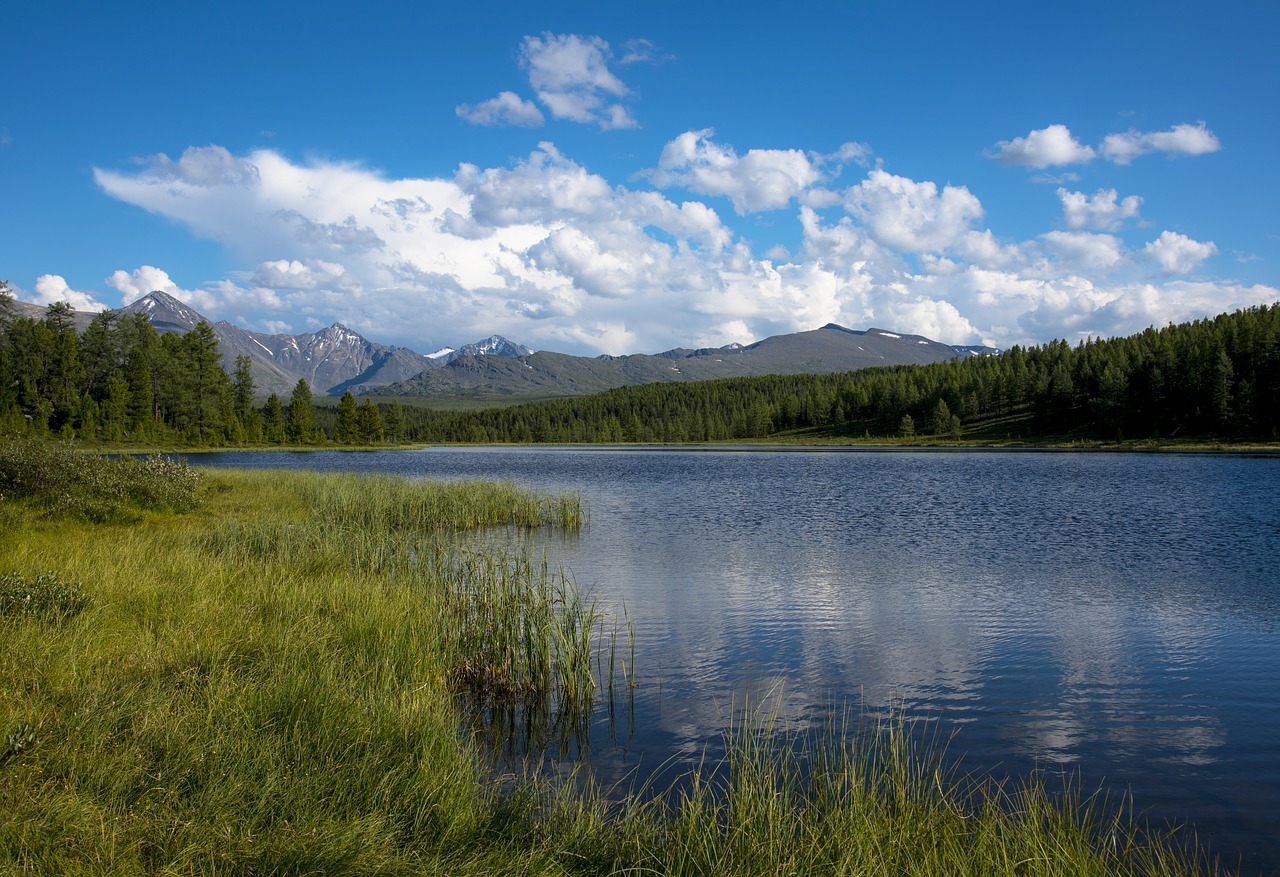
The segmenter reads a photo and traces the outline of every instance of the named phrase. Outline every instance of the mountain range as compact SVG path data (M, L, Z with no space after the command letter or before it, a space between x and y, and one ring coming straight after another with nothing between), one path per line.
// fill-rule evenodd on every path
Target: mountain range
M530 349L497 335L478 342L423 355L405 347L381 345L338 323L316 332L292 335L255 333L224 320L211 324L219 342L224 367L231 371L238 356L249 355L259 392L287 394L302 377L316 393L412 397L433 401L514 402L537 398L589 394L621 386L659 382L693 381L766 374L833 373L877 366L925 364L967 356L997 353L993 348L946 345L926 338L872 328L860 331L829 324L819 329L770 337L752 344L696 349L679 348L656 354L585 357ZM206 318L172 296L158 290L122 308L125 313L146 312L157 331L185 333ZM40 317L44 310L27 304L21 310ZM77 324L81 329L93 315L77 313Z

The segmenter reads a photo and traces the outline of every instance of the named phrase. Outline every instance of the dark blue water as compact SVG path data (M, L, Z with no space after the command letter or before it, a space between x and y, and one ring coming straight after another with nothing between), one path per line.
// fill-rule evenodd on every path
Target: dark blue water
M194 464L387 472L413 477L509 479L544 491L579 491L590 505L591 522L577 538L492 534L490 540L531 539L608 607L625 606L635 632L637 678L630 734L600 728L591 741L591 763L606 784L674 759L692 761L715 751L723 730L746 699L768 699L784 727L803 729L824 723L834 702L867 713L898 707L933 721L969 770L1024 774L1039 768L1076 771L1084 788L1133 793L1134 806L1155 822L1194 823L1200 840L1247 873L1273 873L1280 861L1280 459L1235 456L980 452L930 453L499 448L442 449L391 452L233 453L192 457Z

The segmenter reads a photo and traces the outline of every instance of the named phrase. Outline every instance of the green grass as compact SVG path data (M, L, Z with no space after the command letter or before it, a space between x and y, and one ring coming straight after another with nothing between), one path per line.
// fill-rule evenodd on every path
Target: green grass
M171 471L182 504L148 490L117 497L113 514L93 521L35 492L0 499L0 573L16 600L44 600L51 610L0 612L0 873L9 874L946 874L1192 874L1197 864L1160 843L1145 844L1121 810L1028 784L1002 787L945 773L937 752L902 723L837 729L813 739L775 733L767 712L727 732L728 759L686 776L675 790L649 789L618 803L583 783L528 773L513 784L495 777L488 740L468 722L469 705L493 716L516 707L551 729L583 722L601 685L628 685L634 662L625 619L604 618L596 604L534 558L461 551L450 535L467 526L578 526L586 514L576 499L535 497L509 485L440 485L300 473L215 471L198 478ZM76 483L89 496L118 472ZM71 466L132 466L65 460Z

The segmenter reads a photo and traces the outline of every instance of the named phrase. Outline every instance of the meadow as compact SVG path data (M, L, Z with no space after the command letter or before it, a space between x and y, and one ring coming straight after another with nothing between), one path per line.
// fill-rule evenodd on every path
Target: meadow
M164 458L101 460L67 446L5 439L0 460L0 870L15 874L838 874L1179 875L1212 872L1187 839L1150 835L1120 801L1056 791L1036 779L1002 784L948 770L941 742L920 737L907 718L864 722L835 716L827 733L800 737L774 732L766 704L726 731L728 758L686 774L673 789L600 790L585 771L559 780L530 769L513 777L498 775L470 715L517 705L570 725L590 715L608 689L629 684L625 626L536 557L465 550L452 537L482 527L580 528L589 512L578 496L539 496L507 483L423 483L391 478L225 470L202 472Z

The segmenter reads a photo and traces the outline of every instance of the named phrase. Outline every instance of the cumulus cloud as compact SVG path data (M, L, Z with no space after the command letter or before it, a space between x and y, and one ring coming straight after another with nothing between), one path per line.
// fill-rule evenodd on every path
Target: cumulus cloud
M1027 136L997 143L994 155L1004 164L1041 168L1087 162L1093 159L1096 154L1093 149L1078 142L1064 124L1052 124L1043 129L1031 131Z
M292 161L268 149L235 156L218 147L195 147L176 161L157 156L130 173L97 171L97 181L107 194L183 224L198 236L221 242L243 269L187 289L152 264L117 272L108 280L126 302L161 288L213 319L229 319L262 331L305 331L340 320L376 340L423 350L453 346L498 332L533 347L576 353L626 353L741 342L829 323L923 333L949 343L1032 344L1053 337L1119 333L1174 319L1273 301L1280 295L1273 287L1151 278L1153 266L1171 276L1196 270L1217 248L1169 231L1137 252L1126 251L1112 225L1136 217L1137 203L1108 191L1062 194L1066 228L1021 241L1001 239L982 225L983 205L967 188L893 175L878 165L832 202L829 176L841 161L798 150L738 151L697 130L678 140L650 178L706 197L677 200L635 179L623 186L587 169L548 142L505 167L462 166L446 177L391 177L353 163ZM721 196L743 211L791 206L798 224L796 243L755 250L724 223L712 200ZM870 152L852 147L831 154L855 165Z
M753 149L739 157L732 147L720 145L712 141L713 128L697 131L688 131L666 144L661 154L657 168L646 174L659 187L679 186L701 194L728 197L739 214L785 207L808 187L821 180L822 176L806 154L799 150L775 150Z
M1200 122L1195 125L1185 124L1176 125L1168 131L1144 133L1131 130L1127 132L1106 135L1099 151L1105 158L1118 164L1126 165L1136 158L1148 154L1159 152L1174 156L1193 156L1216 152L1222 147L1218 138L1208 130L1204 122Z
M979 200L964 187L945 186L940 194L935 183L928 181L920 182L894 175L878 168L869 173L867 178L846 192L846 206L850 213L862 220L872 237L879 242L896 250L908 252L944 251L958 244L984 212Z
M990 155L1005 164L1041 168L1089 162L1099 155L1116 164L1127 165L1139 156L1159 152L1174 156L1195 156L1217 151L1222 147L1217 137L1208 130L1203 121L1195 125L1179 124L1167 131L1143 133L1133 130L1123 133L1108 134L1097 149L1078 142L1064 124L1054 124L1009 141L1000 141ZM1066 175L1056 178L1040 178L1044 181L1068 181Z
M1113 235L1082 232L1051 231L1040 237L1061 262L1067 263L1080 270L1093 271L1110 268L1116 265L1122 259L1122 248L1120 240Z
M226 280L212 282L206 288L195 290L181 288L165 270L149 265L144 265L131 271L116 270L105 282L121 293L122 303L126 305L157 291L166 293L212 318L227 317L248 311L282 311L286 305L274 288L256 284L245 286Z
M94 312L100 312L107 309L106 305L96 300L92 293L71 289L62 275L46 274L38 277L35 283L34 295L24 299L31 303L46 306L59 302L66 302L75 310Z
M1099 190L1092 196L1059 188L1057 193L1063 204L1064 221L1069 229L1088 229L1111 231L1118 229L1126 220L1138 218L1142 197L1130 195L1120 200L1116 189Z
M603 129L635 128L638 124L621 101L630 95L630 90L609 68L609 61L612 56L608 43L598 36L544 33L540 36L528 36L521 42L518 57L540 102L557 118L598 125Z
M1164 231L1157 239L1149 243L1143 248L1142 253L1158 264L1166 275L1185 274L1194 271L1206 260L1218 252L1217 247L1213 242L1199 242L1177 232Z
M118 269L105 281L122 294L122 304L127 305L153 292L159 291L172 295L180 300L192 298L192 293L179 288L166 271L152 266L144 265L130 272Z
M486 126L505 125L521 127L540 127L545 122L541 112L533 102L523 99L512 91L502 91L495 97L475 105L461 104L455 110L457 117L473 124Z

